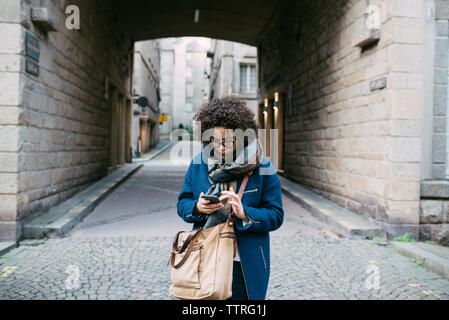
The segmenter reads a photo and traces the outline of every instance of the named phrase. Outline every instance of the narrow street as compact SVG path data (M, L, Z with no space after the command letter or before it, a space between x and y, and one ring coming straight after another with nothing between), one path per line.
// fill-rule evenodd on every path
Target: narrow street
M170 164L170 148L151 160L121 185L88 216L65 238L21 241L19 247L0 257L0 299L175 299L168 293L170 268L166 266L173 235L180 230L189 230L192 226L179 219L176 210L177 197L181 189L189 159L180 164ZM283 227L271 234L271 272L267 299L449 299L449 282L397 253L392 249L367 240L352 240L343 238L325 224L317 220L306 210L284 194L283 201L285 216ZM372 280L373 274L377 277L378 282Z

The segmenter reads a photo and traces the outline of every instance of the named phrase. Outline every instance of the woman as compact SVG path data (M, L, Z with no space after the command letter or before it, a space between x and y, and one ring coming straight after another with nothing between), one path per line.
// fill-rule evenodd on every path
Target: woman
M200 121L203 145L202 152L192 159L185 177L183 188L178 197L177 209L178 214L184 221L194 224L193 229L209 227L222 222L225 214L233 214L235 222L234 226L237 245L237 252L234 261L232 292L232 300L264 300L268 286L270 267L269 232L277 229L282 225L284 214L282 203L280 182L275 169L263 153L257 138L257 124L254 119L255 115L246 105L245 101L232 97L227 97L220 99L216 98L202 107L194 117L194 120ZM250 174L242 199L237 194L240 189L244 176ZM205 194L218 196L221 202L215 204L203 198ZM245 138L240 132L253 133L252 137Z

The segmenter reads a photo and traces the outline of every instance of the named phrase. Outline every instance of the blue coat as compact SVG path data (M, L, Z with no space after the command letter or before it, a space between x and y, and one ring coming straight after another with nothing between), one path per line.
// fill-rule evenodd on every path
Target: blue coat
M261 166L254 170L248 180L245 192L242 197L242 204L246 214L250 220L244 227L240 219L235 218L235 230L237 243L244 275L250 300L264 300L266 296L270 270L270 245L269 232L277 229L282 225L284 216L281 193L281 184L275 169L269 160L264 155ZM178 197L177 210L179 216L188 223L193 223L193 230L202 227L205 222L206 215L202 214L198 216L193 214L194 208L199 198L201 192L206 193L211 184L208 178L208 170L204 150L192 159L185 177L183 188ZM237 187L236 194L239 189L243 178L237 180Z

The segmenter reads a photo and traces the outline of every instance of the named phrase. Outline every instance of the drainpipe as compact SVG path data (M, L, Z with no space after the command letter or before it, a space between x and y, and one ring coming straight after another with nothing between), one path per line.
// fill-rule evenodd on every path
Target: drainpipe
M231 95L235 94L234 93L234 75L235 77L234 72L234 42L232 42L232 90Z

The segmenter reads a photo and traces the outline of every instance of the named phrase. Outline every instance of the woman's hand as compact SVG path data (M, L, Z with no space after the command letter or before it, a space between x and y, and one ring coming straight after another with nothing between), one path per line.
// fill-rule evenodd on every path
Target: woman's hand
M249 221L248 217L247 217L242 204L241 199L234 191L232 187L231 187L229 191L222 191L222 196L219 198L221 201L225 199L229 199L228 202L232 205L232 209L233 213L237 218L241 219L246 222L250 222Z
M199 199L196 205L198 211L201 213L209 215L218 210L224 207L223 203L210 203L210 200L206 199L205 199L201 196L205 193L201 192Z

